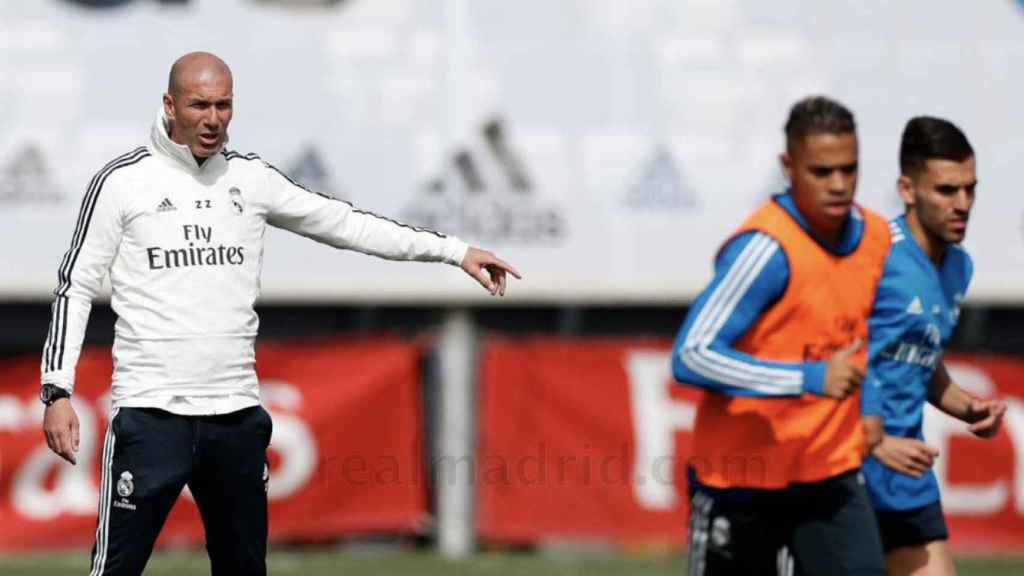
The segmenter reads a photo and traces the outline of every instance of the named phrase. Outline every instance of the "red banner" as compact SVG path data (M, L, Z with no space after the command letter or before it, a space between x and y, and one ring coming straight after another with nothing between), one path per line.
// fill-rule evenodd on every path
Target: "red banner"
M563 539L682 545L686 538L687 501L684 468L689 455L693 420L701 392L674 384L670 375L669 342L658 340L593 339L575 340L537 338L528 340L491 339L484 348L481 370L480 441L477 462L477 529L484 541L510 543ZM943 454L936 465L951 534L951 545L958 550L1024 550L1024 360L960 355L945 359L956 382L977 395L1002 397L1010 404L1003 429L993 441L971 437L964 424L929 408L925 411L925 438Z
M329 539L352 533L413 531L425 523L427 502L422 470L422 422L418 363L422 351L419 345L390 339L358 339L325 343L273 344L257 346L263 404L272 414L274 427L270 450L270 538L276 541ZM0 549L9 550L39 547L92 545L97 511L100 450L109 412L108 390L112 366L108 350L91 349L82 354L73 401L82 427L78 466L65 463L48 450L41 432L42 406L38 399L39 358L0 360ZM202 524L187 492L174 508L161 535L161 544L202 543Z

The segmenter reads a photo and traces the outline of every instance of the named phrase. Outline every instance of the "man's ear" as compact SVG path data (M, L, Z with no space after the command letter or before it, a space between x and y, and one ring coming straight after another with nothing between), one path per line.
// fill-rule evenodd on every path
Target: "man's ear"
M780 154L779 158L782 170L787 182L791 183L793 180L793 165L792 158L788 151Z
M174 101L173 97L169 93L165 93L162 98L163 105L164 109L164 113L166 118L173 121L175 118L174 105Z
M905 175L901 175L898 179L897 184L897 190L905 206L913 206L916 202L914 190L914 184L911 178Z

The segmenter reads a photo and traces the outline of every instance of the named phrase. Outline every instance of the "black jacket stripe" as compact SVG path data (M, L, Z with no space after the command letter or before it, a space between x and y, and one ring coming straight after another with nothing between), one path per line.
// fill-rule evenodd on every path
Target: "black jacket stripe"
M378 219L387 221L398 226L418 232L428 233L436 236L440 238L447 238L444 234L430 229L412 226L396 220L371 212L358 209L354 205L349 202L320 193L312 191L293 180L287 175L268 162L262 160L259 156L254 153L243 155L233 151L221 151L227 160L238 158L249 160L256 160L261 161L264 165L278 173L290 183L295 186L310 193L316 194L326 199L341 202L349 206L354 212L370 216Z
M49 352L52 343L53 327L56 305L56 299L51 305L51 320L48 326L47 337L44 345L43 354L43 365L44 372L50 372L49 356Z
M54 364L54 353L58 344L58 337L60 325L61 311L63 304L64 297L57 297L54 302L50 329L50 333L47 351L47 363L47 371L51 371L55 369Z
M65 281L65 275L68 263L71 256L72 250L79 241L79 236L87 210L87 206L90 196L90 192L106 171L144 149L144 147L140 147L128 153L122 155L109 162L94 175L87 188L87 193L83 196L72 240L71 248L65 253L58 271L58 289Z
M66 324L67 316L67 309L68 299L64 296L59 296L56 300L56 306L55 315L53 320L54 324L53 343L51 344L50 359L51 370L59 369L55 360L60 344L60 335Z
M60 295L65 295L71 286L70 277L91 223L92 216L98 196L107 178L118 169L131 165L149 156L148 151L143 147L128 155L122 160L112 165L109 165L94 178L84 199L78 223L71 247L66 255L59 274L60 284L55 292Z
M53 317L51 323L51 338L47 355L48 370L52 371L56 369L54 360L56 351L59 345L59 337L63 311L66 304L66 297L57 297L54 302L53 309Z
M43 353L44 371L48 372L52 370L51 361L51 351L53 347L55 338L55 332L57 317L57 311L59 298L54 300L51 306L51 320L48 329L47 337Z
M48 356L46 362L47 370L58 370L62 368L66 341L68 309L68 299L66 295L71 286L71 275L88 231L97 198L107 177L118 169L135 163L150 155L145 147L139 147L109 163L94 176L83 199L71 246L65 255L58 272L59 286L53 291L56 297L51 325L52 333L47 352Z
M59 356L57 360L57 369L59 370L63 368L63 362L67 329L67 324L69 300L66 296L61 297L62 302L61 325L61 329L59 351Z
M59 271L59 279L61 285L67 282L67 277L69 273L69 263L73 256L74 248L80 244L84 237L83 230L87 225L87 220L89 212L89 207L94 201L97 191L97 186L107 175L121 164L132 159L145 150L145 147L140 147L110 162L97 172L91 180L86 193L83 197L74 233L72 239L72 246L65 255Z

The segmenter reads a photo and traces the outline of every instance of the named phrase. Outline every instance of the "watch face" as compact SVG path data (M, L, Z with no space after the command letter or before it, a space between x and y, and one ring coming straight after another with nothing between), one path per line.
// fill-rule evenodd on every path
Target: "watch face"
M66 396L66 394L62 394L63 390L53 385L44 385L40 391L40 398L43 403L48 404L57 399Z

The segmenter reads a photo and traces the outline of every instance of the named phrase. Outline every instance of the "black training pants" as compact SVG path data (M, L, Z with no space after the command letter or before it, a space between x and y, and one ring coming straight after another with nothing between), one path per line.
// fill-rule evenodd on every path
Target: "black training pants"
M718 489L701 485L690 472L691 497L688 575L693 576L884 576L886 570L880 537L870 500L857 470L812 483L794 484L785 489L765 490L744 488Z
M266 454L272 431L271 417L262 407L255 406L227 414L212 416L183 416L152 408L123 408L115 411L105 437L102 455L99 513L90 575L141 575L168 514L184 486L188 485L198 506L204 525L212 575L266 575L267 489L268 472Z

